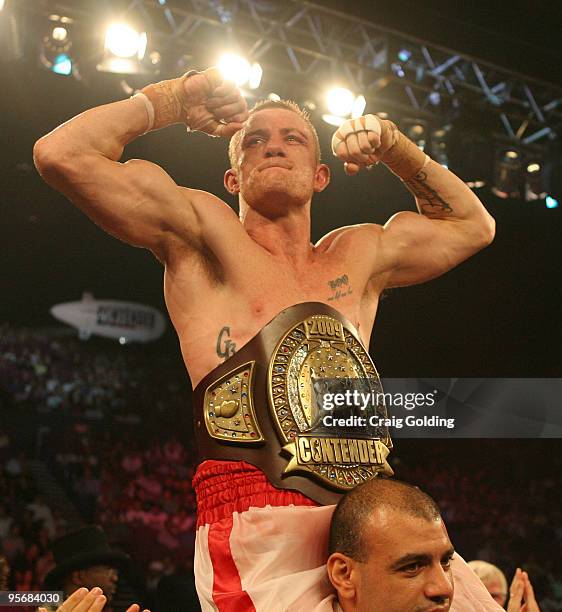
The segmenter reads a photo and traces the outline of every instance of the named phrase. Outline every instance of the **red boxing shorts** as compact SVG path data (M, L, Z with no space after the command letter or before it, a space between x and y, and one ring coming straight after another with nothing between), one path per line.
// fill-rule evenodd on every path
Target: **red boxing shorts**
M203 612L332 612L340 610L334 590L328 579L325 567L330 519L335 506L319 506L301 493L273 488L262 471L245 462L205 461L198 468L193 482L198 502L198 518L195 551L195 578L197 590ZM457 553L452 562L455 590L451 612L498 612L502 609L493 600L480 581Z

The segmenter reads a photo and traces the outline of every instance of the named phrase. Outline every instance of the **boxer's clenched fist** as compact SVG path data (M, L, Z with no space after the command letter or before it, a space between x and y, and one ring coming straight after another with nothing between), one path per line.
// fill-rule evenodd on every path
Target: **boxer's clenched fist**
M241 128L248 115L246 102L239 90L233 82L224 80L217 68L210 68L202 72L192 71L179 78L159 82L143 88L140 93L148 114L148 131L165 127L174 123L183 122L192 130L202 131L214 136L229 138Z
M354 119L345 121L332 136L332 153L344 162L345 172L350 175L355 174L362 168L375 164L382 160L385 153L396 143L398 130L392 122L380 119L374 115L370 114Z
M247 119L248 113L246 101L233 81L225 81L217 68L210 68L202 72L185 77L182 82L182 100L186 113L186 123L191 130L203 131L211 135L229 138L242 127L242 123Z

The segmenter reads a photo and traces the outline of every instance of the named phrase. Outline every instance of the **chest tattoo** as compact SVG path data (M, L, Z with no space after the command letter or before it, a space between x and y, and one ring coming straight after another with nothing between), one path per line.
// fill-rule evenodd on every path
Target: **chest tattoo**
M351 287L349 281L347 273L327 282L333 294L326 298L330 301L338 300L349 295L353 292Z

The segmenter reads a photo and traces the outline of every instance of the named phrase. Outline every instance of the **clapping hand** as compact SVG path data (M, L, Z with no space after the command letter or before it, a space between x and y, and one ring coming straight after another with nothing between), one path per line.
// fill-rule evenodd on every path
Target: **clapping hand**
M509 593L510 595L507 610L507 612L540 612L540 609L535 598L533 589L527 572L523 571L519 568L517 568L515 575L510 586Z
M64 601L62 605L57 608L56 612L101 612L106 604L107 598L103 595L103 591L100 588L96 587L91 590L84 588L79 589ZM140 605L134 604L128 608L126 612L140 612ZM47 612L46 608L39 607L37 612ZM148 609L142 612L150 612Z

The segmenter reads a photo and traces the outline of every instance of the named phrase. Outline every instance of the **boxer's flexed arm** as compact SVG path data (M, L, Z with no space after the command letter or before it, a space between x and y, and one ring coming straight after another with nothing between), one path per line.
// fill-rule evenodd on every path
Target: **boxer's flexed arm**
M381 229L379 225L363 233L367 243L376 241L376 261L372 264L378 275L383 273L387 287L415 284L439 276L491 243L495 233L495 223L480 201L464 182L447 169L432 160L402 134L392 122L379 119L371 114L343 124L334 135L332 146L334 153L345 162L346 174L355 174L362 168L381 161L401 179L414 196L420 214L406 211L397 213Z
M34 159L39 172L49 184L66 195L95 222L108 232L132 244L149 248L161 259L165 259L167 239L175 234L189 241L201 233L201 219L196 206L200 200L217 199L209 194L178 187L163 169L149 161L135 160L119 163L125 146L134 139L150 130L181 122L193 129L228 138L240 128L247 115L246 103L233 84L223 82L216 68L204 72L167 81L145 88L142 95L89 110L70 120L39 140L34 147Z

